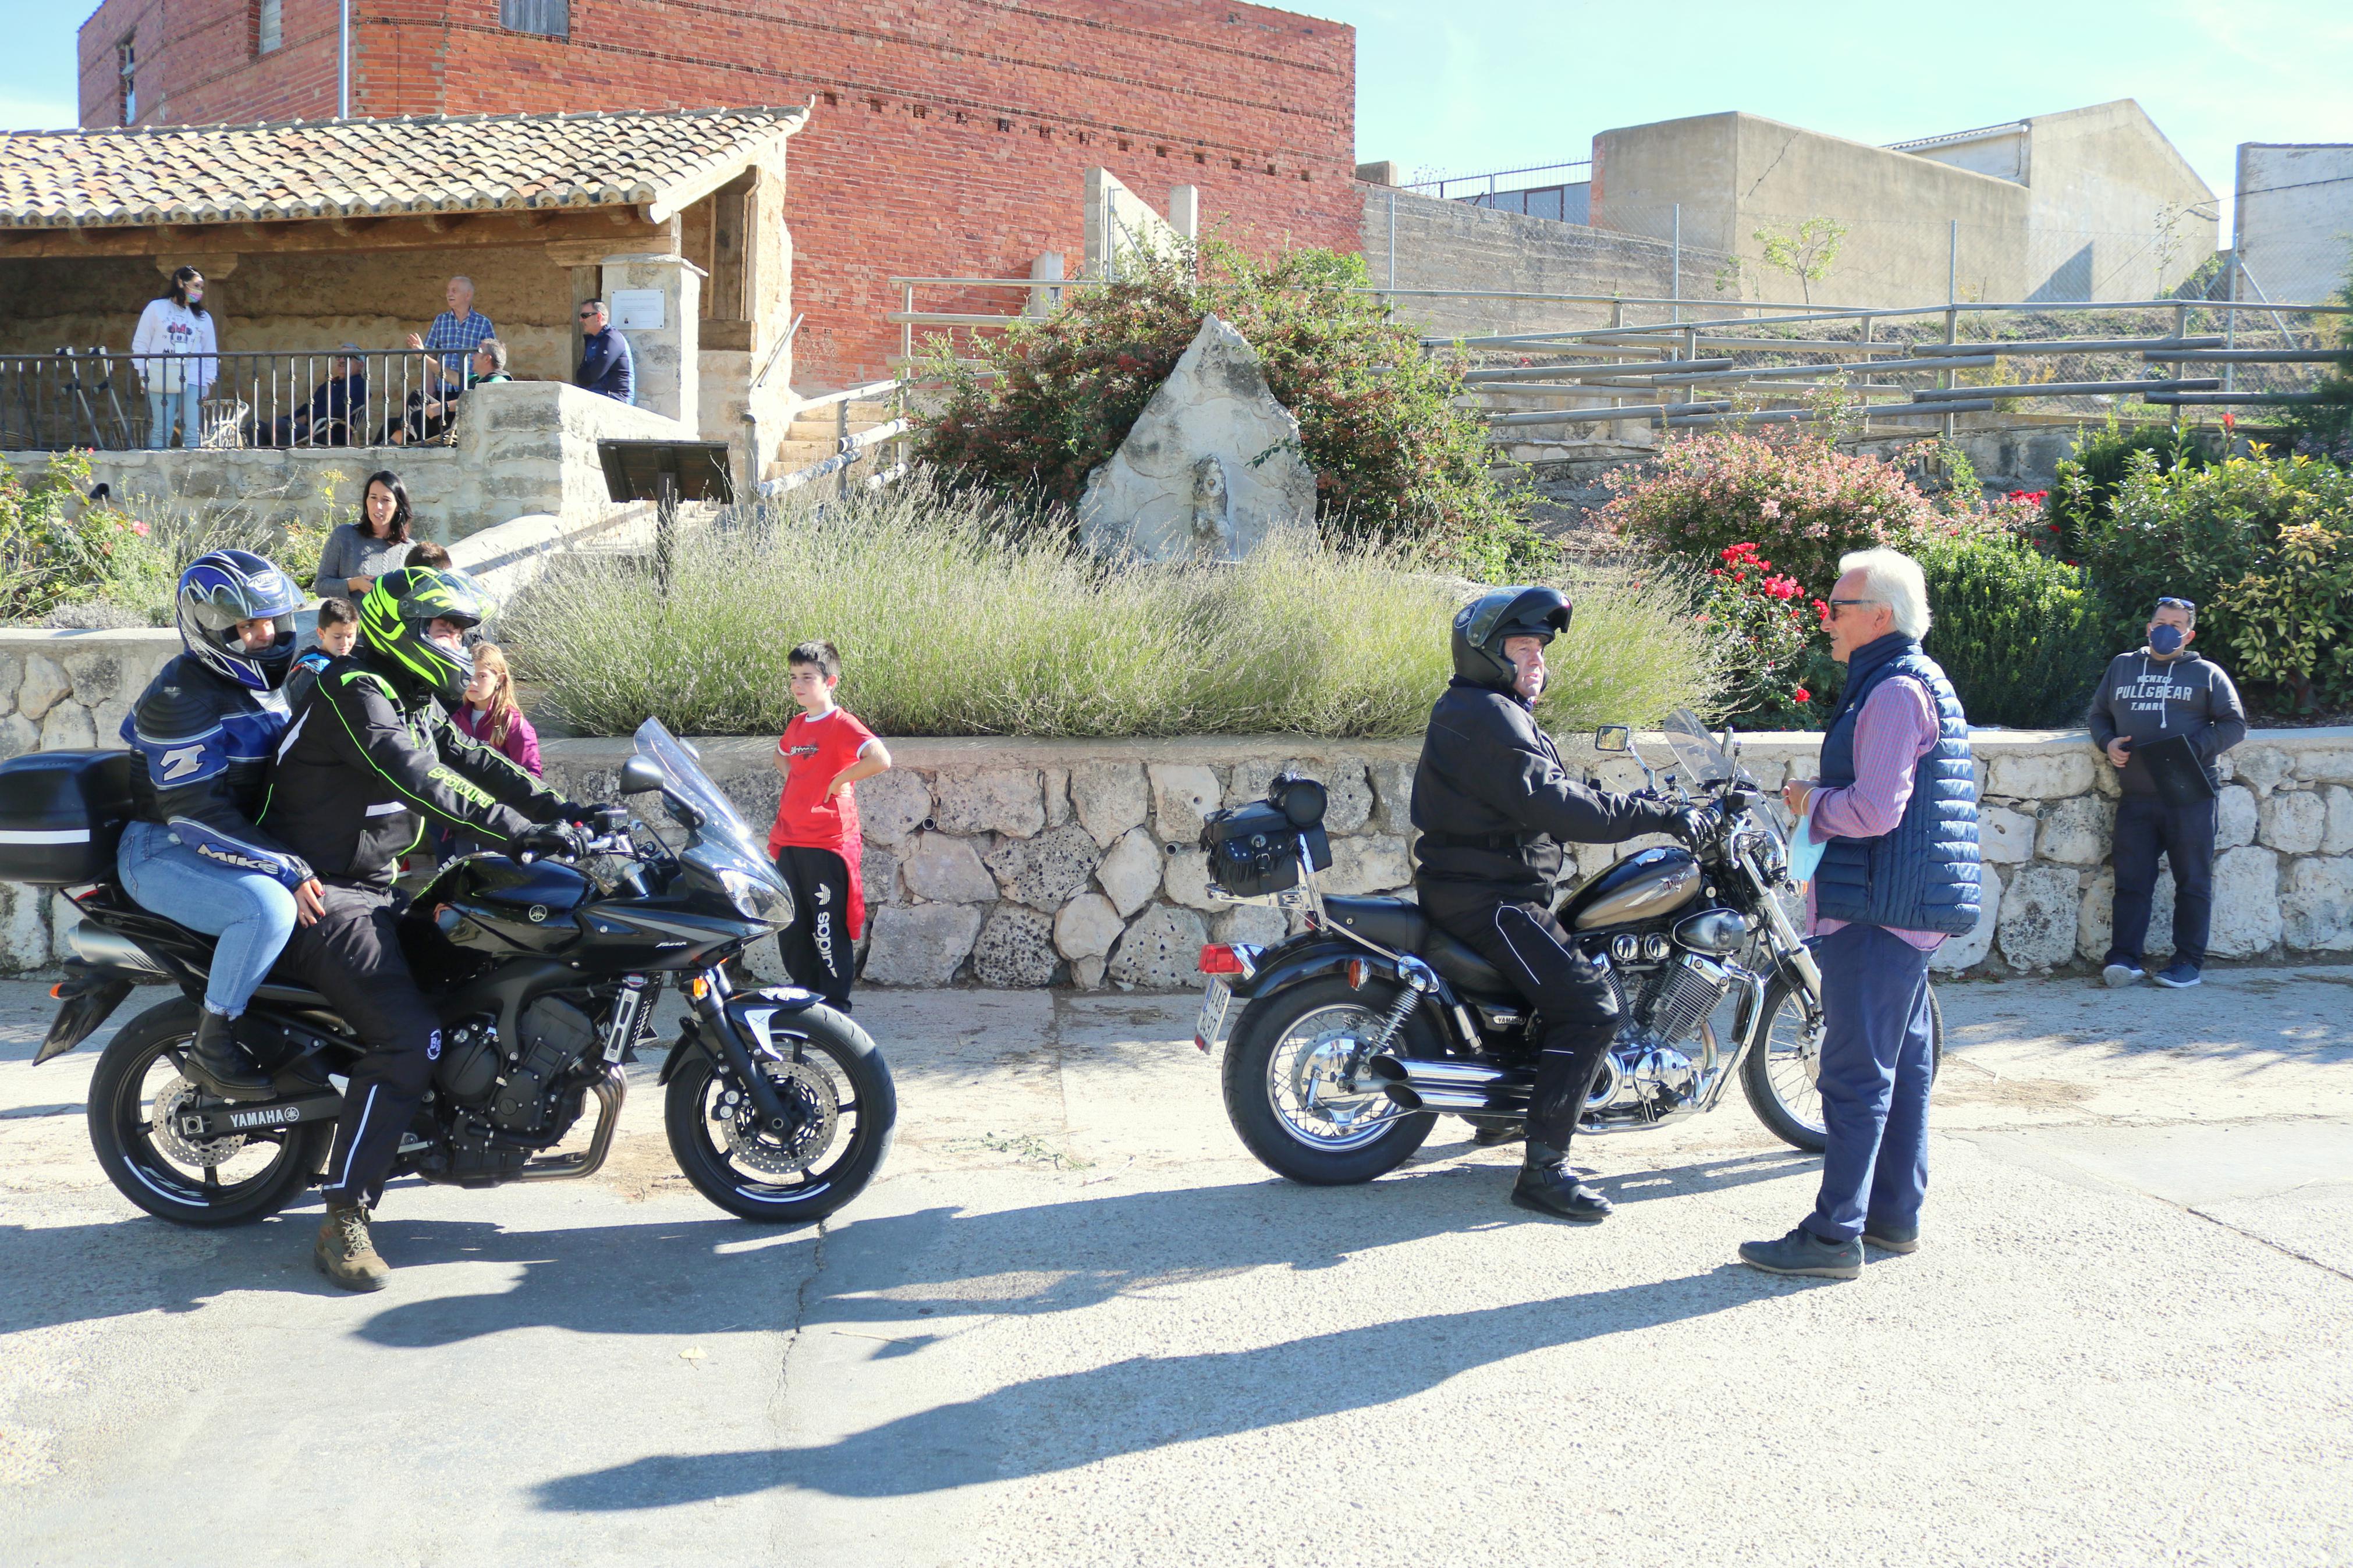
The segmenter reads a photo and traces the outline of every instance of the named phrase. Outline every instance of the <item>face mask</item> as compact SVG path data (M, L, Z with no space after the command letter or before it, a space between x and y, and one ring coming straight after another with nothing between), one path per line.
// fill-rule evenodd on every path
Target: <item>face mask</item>
M2169 657L2179 652L2185 641L2185 634L2182 628L2169 624L2158 624L2151 628L2149 635L2149 645L2153 652L2162 657Z

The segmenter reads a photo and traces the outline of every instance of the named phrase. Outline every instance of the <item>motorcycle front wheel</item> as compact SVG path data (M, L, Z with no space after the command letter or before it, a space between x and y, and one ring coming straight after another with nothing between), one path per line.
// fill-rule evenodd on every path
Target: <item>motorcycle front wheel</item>
M1438 1120L1433 1112L1404 1112L1378 1089L1348 1078L1347 1064L1375 1033L1396 998L1395 986L1374 984L1358 991L1336 975L1311 981L1250 1003L1239 1021L1226 1048L1221 1083L1230 1122L1250 1152L1275 1173L1304 1184L1335 1185L1367 1183L1403 1163L1429 1137ZM1391 1055L1428 1057L1446 1054L1439 1030L1419 1011L1406 1022L1388 1047Z
M764 1223L810 1223L825 1218L854 1199L879 1172L892 1141L896 1111L894 1086L887 1065L871 1037L849 1017L828 1007L813 1006L776 1027L776 1058L754 1059L793 1113L793 1126L781 1135L765 1127L730 1071L700 1048L680 1067L668 1086L664 1112L669 1142L682 1173L708 1200L741 1218Z
M1827 1146L1827 1133L1818 1086L1821 1029L1809 1026L1806 1010L1793 988L1778 977L1767 989L1760 1036L1742 1064L1742 1086L1746 1099L1761 1122L1778 1138L1802 1151L1820 1153ZM1932 984L1928 988L1932 1051L1932 1076L1941 1067L1942 1025L1940 1005Z
M182 998L148 1010L119 1029L92 1072L86 1113L93 1148L101 1167L122 1195L153 1215L195 1228L227 1226L263 1220L300 1196L327 1157L335 1125L326 1120L191 1142L178 1131L174 1115L201 1092L180 1070L198 1020L197 1005Z

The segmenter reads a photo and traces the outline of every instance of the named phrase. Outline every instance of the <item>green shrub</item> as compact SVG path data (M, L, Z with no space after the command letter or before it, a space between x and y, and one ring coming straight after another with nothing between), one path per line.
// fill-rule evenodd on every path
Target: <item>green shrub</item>
M587 733L625 734L651 714L682 733L776 734L794 710L786 688L786 652L806 637L830 637L844 653L843 703L885 734L1100 737L1285 732L1334 736L1417 735L1450 673L1448 623L1477 584L1430 574L1400 552L1284 534L1240 563L1109 568L1066 543L1064 529L981 491L951 492L921 477L894 490L861 493L824 507L761 509L740 527L682 539L667 595L650 595L641 565L615 557L571 556L503 611L500 632L522 679L543 684L554 712ZM1615 574L1569 582L1579 610L1552 659L1557 677L1544 714L1557 728L1655 721L1679 706L1715 710L1715 668L1680 581Z
M2104 426L2088 432L2079 429L2070 456L2058 465L2054 486L2047 499L2052 552L2065 561L2082 561L2087 527L2108 514L2115 494L2123 484L2137 455L2145 454L2161 474L2180 466L2195 469L2208 467L2208 454L2186 434L2159 424L2125 425L2111 412Z
M2216 601L2235 631L2234 647L2242 677L2277 683L2287 689L2299 710L2353 702L2353 518L2284 526L2267 563L2223 589Z
M151 573L153 552L146 540L150 525L107 506L82 504L81 497L90 483L90 466L87 452L57 453L29 486L7 465L0 462L0 620L38 619L64 604L112 598L128 584L135 585Z
M2335 548L2309 548L2316 537L2293 531L2318 526L2337 534L2353 526L2353 471L2314 458L2232 458L2210 467L2160 471L2146 455L2136 458L2107 511L2086 533L2082 562L2102 592L2108 640L2114 648L2137 646L2158 596L2173 594L2198 602L2200 645L2227 668L2278 682L2305 700L2315 684L2333 681L2327 636L2289 631L2282 617L2294 614L2325 626L2347 614Z
M2115 648L2105 634L2105 617L2081 571L2042 553L2020 540L1997 534L1969 533L1925 541L1916 551L1927 584L1933 621L1925 649L1947 670L1971 721L2016 728L2066 728L2080 722L2094 686Z
M1175 256L1145 256L1133 274L1110 283L1067 289L1060 310L971 346L994 374L978 375L941 345L933 367L948 390L936 412L920 416L915 453L955 484L983 484L1002 495L1075 508L1090 473L1113 456L1209 313L1230 323L1260 353L1272 394L1300 420L1302 454L1316 474L1320 518L1334 537L1438 546L1512 520L1514 493L1490 472L1493 459L1481 419L1452 405L1461 393L1459 367L1423 352L1414 329L1388 320L1375 297L1356 291L1367 280L1361 258L1296 248L1263 264L1215 239Z

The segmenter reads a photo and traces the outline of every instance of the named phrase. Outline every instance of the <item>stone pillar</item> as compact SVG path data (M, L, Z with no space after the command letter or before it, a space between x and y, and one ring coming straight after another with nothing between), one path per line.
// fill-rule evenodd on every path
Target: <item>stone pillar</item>
M606 256L602 261L604 297L616 326L628 341L633 356L637 405L681 421L691 432L699 429L700 317L702 269L678 254L634 253ZM630 326L625 317L627 308L638 302L624 297L634 294L651 310L658 301L659 325Z

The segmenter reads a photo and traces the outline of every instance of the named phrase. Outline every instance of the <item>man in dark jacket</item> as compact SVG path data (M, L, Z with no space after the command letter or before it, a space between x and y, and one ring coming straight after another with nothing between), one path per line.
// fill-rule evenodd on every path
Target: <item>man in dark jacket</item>
M2094 696L2085 723L2106 762L2118 768L2121 791L2113 843L2115 883L2112 937L2103 977L2113 987L2144 978L2143 953L2160 855L2169 863L2176 885L2172 964L2154 976L2159 984L2176 989L2199 984L2211 927L2212 870L2217 833L2217 802L2211 797L2191 805L2169 806L2159 796L2148 767L2136 759L2133 749L2174 735L2187 735L2211 784L2220 784L2214 760L2244 739L2249 725L2235 685L2220 667L2188 649L2195 635L2195 604L2183 598L2159 598L2142 648L2113 659Z
M630 346L623 334L610 324L608 312L603 300L588 300L578 310L583 337L583 356L575 376L576 386L628 404L634 403L634 367Z
M570 808L505 757L468 739L447 721L472 672L464 636L480 619L478 603L448 575L427 568L402 568L381 574L361 604L361 643L319 672L282 739L262 826L307 861L325 885L322 915L288 942L285 966L331 1000L369 1047L348 1084L322 1191L328 1208L313 1255L333 1282L358 1290L379 1289L389 1272L373 1247L367 1221L429 1080L441 1044L439 1019L411 977L396 935L400 903L393 886L398 858L420 840L425 825L460 828L516 849L580 850L581 835L557 822Z
M1567 842L1609 843L1663 829L1694 840L1705 830L1699 813L1651 799L1589 789L1570 780L1532 710L1546 679L1544 647L1570 623L1571 605L1552 588L1497 589L1463 608L1452 625L1453 679L1433 709L1415 780L1410 816L1418 831L1416 895L1427 915L1504 972L1535 1010L1541 1057L1527 1116L1525 1156L1511 1198L1519 1206L1582 1222L1598 1222L1612 1210L1609 1199L1577 1181L1566 1158L1589 1089L1621 1019L1603 954L1586 954L1549 909Z

